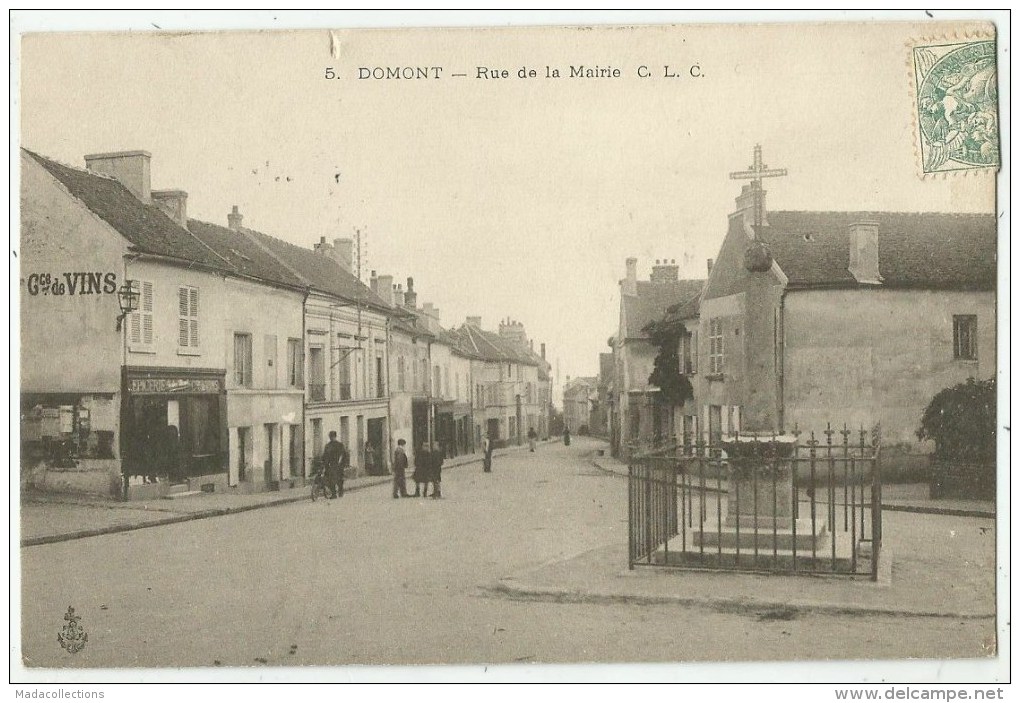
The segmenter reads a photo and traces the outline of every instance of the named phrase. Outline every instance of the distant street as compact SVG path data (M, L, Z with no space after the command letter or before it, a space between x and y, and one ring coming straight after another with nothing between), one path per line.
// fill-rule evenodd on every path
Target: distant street
M824 659L976 656L993 627L991 620L803 615L792 620L759 619L754 613L726 613L676 606L577 604L514 601L493 595L480 588L502 577L626 538L626 481L600 472L588 463L595 442L577 437L570 448L558 443L496 459L493 474L483 474L479 463L444 472L443 499L391 499L389 486L366 488L335 501L305 502L179 524L22 549L23 645L26 665L48 667L320 665L377 664L680 661L771 659ZM56 644L67 606L74 605L90 638L84 651L71 655Z

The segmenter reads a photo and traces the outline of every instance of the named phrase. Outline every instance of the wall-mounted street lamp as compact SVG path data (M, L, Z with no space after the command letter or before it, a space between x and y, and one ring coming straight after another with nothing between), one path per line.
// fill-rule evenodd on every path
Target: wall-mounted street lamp
M123 321L127 315L139 309L140 293L137 284L139 282L127 279L117 292L118 301L121 313L117 318L116 330L119 332L122 328Z

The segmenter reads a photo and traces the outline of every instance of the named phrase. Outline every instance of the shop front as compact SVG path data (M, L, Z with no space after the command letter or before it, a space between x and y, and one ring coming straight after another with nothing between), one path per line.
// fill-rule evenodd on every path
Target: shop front
M122 463L128 498L150 497L188 490L214 490L216 484L227 484L227 432L224 369L169 369L127 368L125 372L122 420Z

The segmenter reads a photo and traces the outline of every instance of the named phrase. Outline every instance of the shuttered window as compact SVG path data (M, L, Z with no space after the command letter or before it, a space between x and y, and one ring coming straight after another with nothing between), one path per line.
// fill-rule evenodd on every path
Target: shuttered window
M129 320L129 344L137 346L151 346L153 342L153 283L148 281L136 281L140 294L138 311L131 313Z
M178 346L182 348L195 349L199 348L199 289L189 286L180 286L178 290L179 304Z
M243 387L252 387L252 338L250 334L245 334L235 333L234 338L234 380L236 385Z

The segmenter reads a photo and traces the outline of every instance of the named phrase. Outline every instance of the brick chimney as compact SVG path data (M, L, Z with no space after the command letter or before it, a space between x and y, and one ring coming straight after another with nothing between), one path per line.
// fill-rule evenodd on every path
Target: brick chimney
M393 287L393 297L394 295L393 305L400 308L404 307L405 303L404 298L404 293L403 288L401 284L395 284Z
M542 359L545 360L546 358L546 345L544 342L540 344L540 354Z
M736 211L730 216L735 216L739 215L743 217L745 223L749 228L753 228L755 213L755 206L754 189L751 184L745 184L742 188L741 193L736 199ZM762 208L762 222L763 226L768 226L767 190L761 190Z
M664 258L661 263L657 260L652 269L650 280L653 283L668 283L678 281L678 277L679 267L675 264L675 259L668 261Z
M708 259L707 260L707 272L710 276L711 273L714 261L714 260L710 258Z
M121 183L140 200L147 204L151 204L151 184L150 169L151 153L141 150L91 154L84 157L87 169L99 173L112 177Z
M238 231L241 229L242 225L243 217L239 210L237 205L233 205L231 213L228 214L228 226L231 230Z
M371 270L370 274L369 285L370 290L374 293L378 294L378 279L376 270Z
M381 299L389 305L393 304L393 275L380 275L377 279L377 293Z
M165 190L151 191L151 196L153 203L173 220L183 227L187 228L187 199L188 195L186 191L174 189L175 190Z
M883 280L879 272L879 223L874 221L861 221L850 225L849 250L849 271L859 283L872 284L882 284Z
M637 291L636 285L637 279L637 258L631 257L626 259L626 277L621 282L622 295L637 296Z
M482 324L482 318L479 316L470 316L466 318L466 323L475 327L481 330Z
M416 309L417 298L417 294L414 290L414 281L412 277L408 277L406 280L407 289L404 296L405 306L407 309L414 310Z
M353 255L354 247L354 241L350 238L337 238L333 240L333 258L340 266L350 273L354 274L354 259Z

